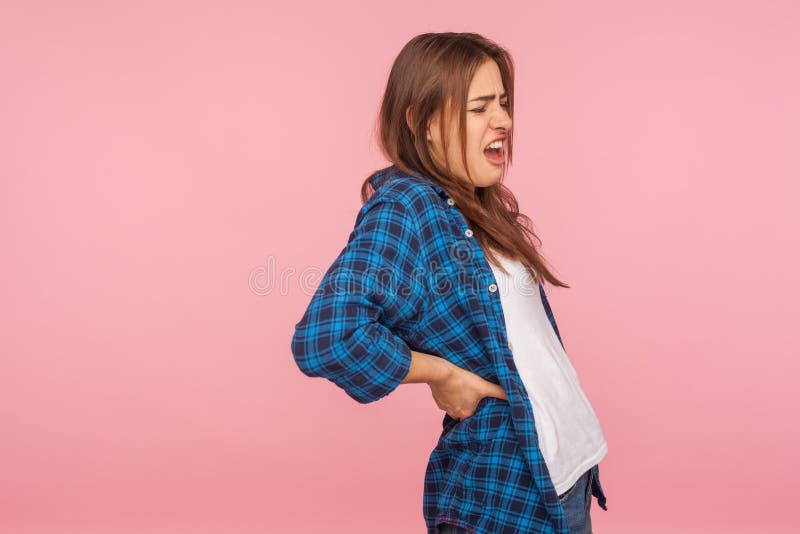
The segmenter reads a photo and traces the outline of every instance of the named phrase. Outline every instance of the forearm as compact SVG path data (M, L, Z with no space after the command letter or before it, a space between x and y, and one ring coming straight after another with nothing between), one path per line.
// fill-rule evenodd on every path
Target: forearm
M445 359L440 357L411 350L412 357L409 372L401 383L437 383L446 380L452 371L452 364Z

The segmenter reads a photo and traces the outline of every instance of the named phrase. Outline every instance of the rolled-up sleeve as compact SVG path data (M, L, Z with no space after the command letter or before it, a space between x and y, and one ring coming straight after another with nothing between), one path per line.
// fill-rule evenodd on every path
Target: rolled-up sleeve
M412 324L422 311L426 295L418 218L404 201L384 195L381 199L376 195L362 206L347 244L324 275L300 321L296 324L291 346L294 358L301 371L308 376L325 377L343 389L351 397L361 403L373 402L387 395L400 385L408 373L411 361L410 348L397 333Z

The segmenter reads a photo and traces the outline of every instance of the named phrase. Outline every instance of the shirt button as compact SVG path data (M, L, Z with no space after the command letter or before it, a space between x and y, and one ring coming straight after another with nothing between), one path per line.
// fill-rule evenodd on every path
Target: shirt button
M493 283L488 286L488 290L493 293L497 291L497 285Z
M513 351L513 345L510 341L508 344L508 348Z
M455 201L451 198L447 198L447 204L451 206L453 206L455 203Z
M473 231L471 229L467 229L465 232L465 236L468 237L472 237L473 235Z

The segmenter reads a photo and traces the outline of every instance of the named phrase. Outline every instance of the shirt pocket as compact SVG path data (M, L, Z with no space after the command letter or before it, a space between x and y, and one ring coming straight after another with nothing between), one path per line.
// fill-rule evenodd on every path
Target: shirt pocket
M446 414L442 433L437 447L445 449L468 449L474 452L478 452L488 447L510 424L511 416L510 405L507 400L487 395L480 400L473 415L459 421Z

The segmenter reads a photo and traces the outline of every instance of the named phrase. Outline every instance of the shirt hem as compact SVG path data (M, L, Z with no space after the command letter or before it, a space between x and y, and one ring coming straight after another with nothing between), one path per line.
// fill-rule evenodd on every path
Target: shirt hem
M607 443L604 439L599 450L591 457L583 462L566 480L571 482L559 492L558 487L559 485L555 484L557 494L561 494L571 488L580 476L602 460L608 452L608 447Z

